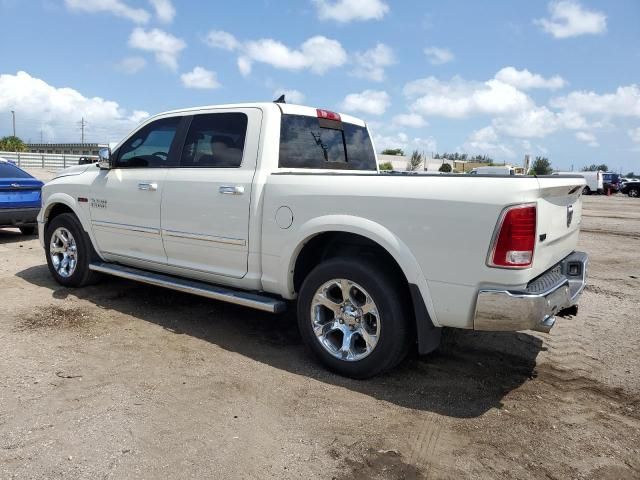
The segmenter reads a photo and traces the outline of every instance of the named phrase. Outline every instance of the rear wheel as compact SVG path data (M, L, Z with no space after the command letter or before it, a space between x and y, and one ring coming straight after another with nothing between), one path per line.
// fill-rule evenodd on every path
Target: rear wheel
M634 198L640 197L640 189L636 188L630 188L628 192L628 196L631 197L636 197Z
M36 227L34 226L20 226L19 229L22 234L30 236L35 234L36 232Z
M96 255L89 239L76 216L70 213L65 213L57 216L47 224L45 235L45 248L48 267L55 280L61 285L69 287L81 287L95 282L100 277L89 269L89 264Z
M586 195L591 195L591 189L587 186L585 186L583 190L583 194Z
M394 277L365 259L334 258L320 264L309 274L302 284L298 301L298 321L301 335L309 348L320 362L334 372L353 378L368 378L390 369L399 363L406 355L410 346L411 331L409 327L410 301L406 292L398 287L399 283L393 281Z

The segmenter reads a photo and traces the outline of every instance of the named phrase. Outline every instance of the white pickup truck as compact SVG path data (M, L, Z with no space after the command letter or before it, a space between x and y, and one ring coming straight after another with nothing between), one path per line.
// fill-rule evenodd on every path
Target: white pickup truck
M416 344L420 354L434 350L439 343L440 326L484 330L535 330L549 332L558 313L574 307L585 284L587 255L575 251L581 220L581 198L585 178L574 176L552 176L392 175L379 172L367 125L357 118L320 109L281 103L259 103L190 108L152 116L111 151L103 150L99 164L76 166L65 170L44 186L38 230L52 276L63 286L82 287L104 273L276 313L296 299L299 328L308 347L325 366L341 374L358 378L369 377L394 367Z

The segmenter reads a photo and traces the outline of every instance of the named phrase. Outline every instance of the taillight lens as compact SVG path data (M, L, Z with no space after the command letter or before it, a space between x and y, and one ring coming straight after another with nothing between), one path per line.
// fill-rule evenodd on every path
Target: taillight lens
M489 260L489 266L509 268L526 268L532 265L536 239L536 218L537 210L535 204L525 204L509 207L503 211L497 235L495 236Z
M341 121L341 117L338 113L322 109L316 109L318 118L323 119L338 121Z

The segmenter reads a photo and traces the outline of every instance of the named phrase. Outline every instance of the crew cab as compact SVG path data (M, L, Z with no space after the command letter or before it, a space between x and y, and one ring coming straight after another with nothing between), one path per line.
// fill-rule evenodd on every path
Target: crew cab
M301 336L313 354L328 368L346 376L364 379L394 367L414 346L424 354L438 347L441 327L487 330L534 330L549 332L558 314L575 305L586 282L587 255L575 251L581 220L581 196L586 182L581 176L393 175L379 172L367 124L354 117L321 109L283 103L254 103L193 108L162 113L147 120L113 149L101 151L99 164L70 167L44 186L39 231L51 274L60 284L78 288L96 280L96 274L109 274L275 313L295 304Z

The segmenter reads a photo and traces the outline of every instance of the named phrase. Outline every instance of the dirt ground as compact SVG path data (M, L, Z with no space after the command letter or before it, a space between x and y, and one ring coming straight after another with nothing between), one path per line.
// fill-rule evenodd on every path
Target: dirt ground
M7 229L0 234L0 478L288 478L385 479L494 478L640 479L640 200L617 197L586 197L580 246L591 255L590 278L576 318L560 319L550 334L445 331L440 351L425 357L410 359L390 373L368 381L353 381L328 373L312 361L302 345L292 315L273 316L238 307L114 278L78 291L60 287L50 278L38 240Z

